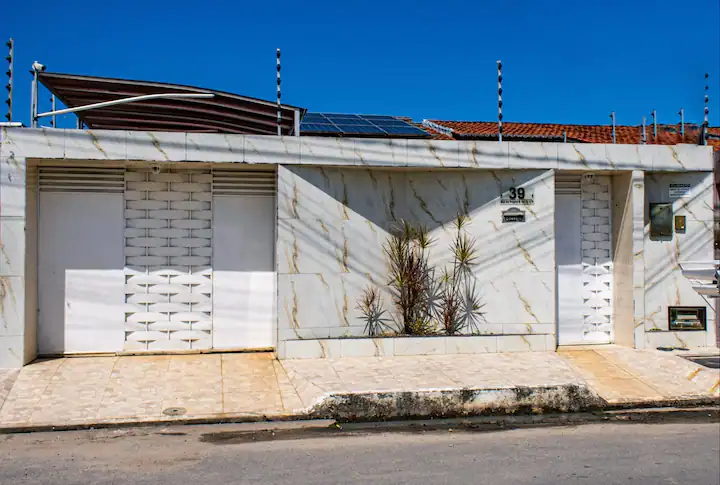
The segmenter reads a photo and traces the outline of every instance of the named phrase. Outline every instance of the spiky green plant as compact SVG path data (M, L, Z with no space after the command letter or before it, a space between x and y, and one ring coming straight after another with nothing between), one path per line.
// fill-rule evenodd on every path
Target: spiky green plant
M474 268L477 264L477 252L475 239L470 237L466 232L467 216L459 213L454 224L456 233L450 248L453 256L452 268L445 270L442 279L442 288L439 307L436 313L445 335L455 335L463 333L475 333L479 331L478 324L482 317L482 306L473 273Z
M389 259L389 285L393 291L393 301L400 319L399 324L401 333L412 335L426 335L433 332L432 314L427 310L433 282L433 273L428 262L429 249L434 242L425 226L414 227L406 221L401 221L399 227L395 228L386 242L383 248Z
M386 310L377 287L367 287L360 298L357 307L361 313L366 323L365 332L371 336L380 336L391 332L390 319L386 317Z

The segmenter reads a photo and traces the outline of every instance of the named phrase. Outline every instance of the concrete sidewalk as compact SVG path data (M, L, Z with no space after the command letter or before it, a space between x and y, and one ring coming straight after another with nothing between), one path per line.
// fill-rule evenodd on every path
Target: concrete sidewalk
M720 391L720 370L703 367L674 354L605 346L552 353L530 353L327 359L276 361L270 353L62 358L38 361L18 371L0 371L0 429L40 428L49 426L66 427L154 422L326 418L355 419L380 419L497 413L575 411L619 406L717 402Z

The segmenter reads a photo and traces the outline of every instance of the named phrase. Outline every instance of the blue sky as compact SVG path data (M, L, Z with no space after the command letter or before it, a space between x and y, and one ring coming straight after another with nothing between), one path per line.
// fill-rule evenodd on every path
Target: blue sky
M30 75L26 72L34 59L46 64L50 71L170 82L208 87L271 100L275 97L275 47L283 49L283 101L317 111L404 115L415 119L494 120L497 112L496 59L504 60L504 118L508 121L609 124L609 112L616 111L618 124L640 124L642 116L657 108L660 123L677 123L679 107L685 108L687 121L702 122L704 72L710 72L711 125L720 126L720 13L718 0L636 0L568 1L536 0L479 0L464 2L451 0L319 1L185 1L29 1L7 0L0 11L0 39L16 38L16 120L28 122ZM42 95L40 110L49 108L48 95Z

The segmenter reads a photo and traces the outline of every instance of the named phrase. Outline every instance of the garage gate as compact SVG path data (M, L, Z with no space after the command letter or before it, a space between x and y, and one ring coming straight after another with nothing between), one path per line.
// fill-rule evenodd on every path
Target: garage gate
M42 355L84 352L165 351L268 348L274 346L275 298L274 246L276 172L268 168L219 169L195 164L189 166L42 166L38 168L39 195L38 260L38 353Z

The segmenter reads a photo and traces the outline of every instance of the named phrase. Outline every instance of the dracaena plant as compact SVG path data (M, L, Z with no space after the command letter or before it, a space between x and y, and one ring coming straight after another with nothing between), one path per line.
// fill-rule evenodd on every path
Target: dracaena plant
M479 333L478 326L483 316L481 299L478 293L473 271L477 264L477 252L475 239L470 237L465 229L469 219L465 215L459 214L454 222L455 236L450 247L453 258L451 267L445 269L441 279L441 288L436 314L444 333L448 335L456 335L466 333Z
M388 257L390 270L388 284L392 290L394 306L399 318L398 325L401 333L411 335L425 335L434 333L434 325L432 316L429 310L429 301L433 285L434 273L428 262L429 249L434 242L425 226L414 227L406 221L402 221L399 226L393 230L383 248Z

